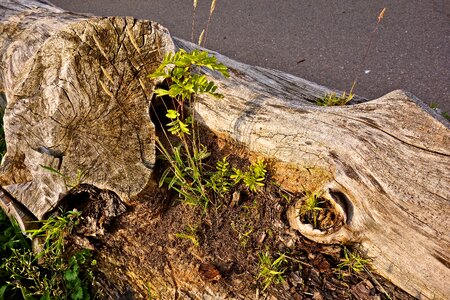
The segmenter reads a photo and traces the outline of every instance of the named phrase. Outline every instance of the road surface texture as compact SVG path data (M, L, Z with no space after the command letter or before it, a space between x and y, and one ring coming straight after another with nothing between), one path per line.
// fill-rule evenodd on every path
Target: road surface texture
M411 92L428 104L435 103L445 111L450 111L450 0L398 0L394 1L368 0L218 0L210 23L205 46L241 62L284 71L334 89L349 91L355 76L360 76L354 92L364 97L374 99L396 89L403 89ZM67 10L105 16L118 15L155 20L168 28L172 35L191 41L192 0L50 0L56 5ZM196 41L208 18L210 0L198 0L195 36ZM367 47L379 13L384 6L386 11L366 60L361 62Z

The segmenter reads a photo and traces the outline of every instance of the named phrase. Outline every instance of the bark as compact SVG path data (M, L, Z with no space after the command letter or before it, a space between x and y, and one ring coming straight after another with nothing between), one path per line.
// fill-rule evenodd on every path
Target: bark
M308 81L278 71L248 66L213 52L231 70L231 78L226 79L206 70L202 71L217 82L223 99L200 97L195 107L198 120L219 136L238 143L250 153L273 160L274 179L290 192L321 190L340 213L344 224L332 231L321 232L301 223L297 215L298 202L288 210L289 225L301 234L320 243L360 243L379 273L415 297L427 299L444 299L450 294L449 277L450 242L449 229L450 136L449 123L408 92L394 91L376 100L355 99L351 105L343 107L319 107L311 103L331 90ZM6 1L0 5L0 87L6 95L5 128L8 151L2 162L1 186L19 202L14 209L24 214L27 210L40 219L67 193L67 179L48 172L41 165L59 169L61 173L73 176L79 170L87 172L83 181L99 188L113 191L125 202L140 192L148 196L155 192L148 184L155 160L154 127L149 118L148 109L154 83L147 81L145 76L153 70L166 52L175 48L166 30L154 22L117 17L101 18L67 13L41 1ZM188 274L195 273L196 266L172 260L159 272L151 263L152 248L144 243L138 234L134 239L124 234L134 228L127 228L108 236L110 246L127 240L140 259L149 259L144 263L116 254L103 259L118 266L130 263L127 275L109 273L125 286L132 278L145 291L145 281L168 288L167 297L188 295L179 291L190 290L195 297L226 298L226 294L211 283L191 279ZM174 39L177 47L191 49L197 46L179 39ZM140 268L153 271L145 276L138 272ZM149 224L158 222L158 218L147 216ZM128 214L129 224L140 224ZM122 252L134 255L126 246ZM118 296L111 285L111 297ZM3 207L10 204L2 197ZM108 280L103 278L103 286L108 286Z

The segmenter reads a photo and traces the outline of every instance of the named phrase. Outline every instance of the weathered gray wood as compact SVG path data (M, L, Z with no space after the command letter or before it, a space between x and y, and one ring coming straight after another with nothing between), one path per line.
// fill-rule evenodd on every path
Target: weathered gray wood
M347 223L337 232L323 233L300 225L295 208L290 210L289 217L292 227L311 239L322 243L359 242L379 273L414 296L427 299L445 299L450 293L448 282L450 275L450 189L450 136L449 123L412 95L399 90L365 103L342 107L316 107L308 101L324 94L327 90L307 81L273 70L268 70L242 64L215 53L218 58L231 69L231 79L224 80L214 74L210 74L219 84L223 99L200 97L196 108L198 119L219 135L228 137L243 144L250 151L275 160L275 179L290 191L322 190L330 200L343 207ZM177 46L184 48L191 48L196 46L177 39Z
M310 238L322 243L359 242L377 271L414 296L426 299L445 299L450 293L449 251L450 247L449 225L450 139L449 124L408 93L395 91L375 100L345 107L329 108L318 107L310 102L331 91L314 83L277 71L241 64L216 53L217 57L231 68L231 79L224 79L216 74L205 72L217 82L224 99L200 98L196 106L197 118L220 136L243 144L248 151L274 160L274 178L289 191L320 190L341 209L347 223L336 232L320 233L300 224L293 208L288 216L291 226ZM157 24L126 18L99 18L70 14L38 2L22 0L2 2L0 6L0 86L7 98L5 121L8 152L2 163L1 185L38 217L48 211L67 190L62 178L46 172L39 164L56 167L63 152L61 171L72 177L78 170L89 171L85 181L103 189L114 190L123 200L141 191L149 178L154 157L153 126L149 121L148 110L152 87L144 78L155 66L165 52L175 49L167 32ZM199 294L207 295L209 287L200 281L190 286L181 273L174 286L199 287ZM188 49L196 46L176 38L176 46ZM166 277L156 276L156 281L169 280L171 270ZM189 273L195 267L183 265L183 272ZM118 233L117 239L126 239ZM41 7L29 9L34 4Z
M146 78L167 51L173 50L174 46L166 29L151 21L139 21L132 18L113 17L107 18L82 16L66 12L36 1L8 1L0 4L0 56L1 60L0 87L5 93L7 100L4 122L8 150L2 164L0 183L12 195L21 202L39 219L58 202L67 190L67 179L76 177L78 170L86 174L82 181L115 192L125 201L142 190L150 177L155 159L154 140L154 127L148 117L148 107L152 94L152 85ZM68 178L53 174L41 166L47 166L58 170Z

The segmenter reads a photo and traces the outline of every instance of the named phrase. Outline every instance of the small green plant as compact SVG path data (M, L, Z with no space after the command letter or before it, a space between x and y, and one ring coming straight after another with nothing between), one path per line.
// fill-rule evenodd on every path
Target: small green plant
M65 248L66 238L78 223L80 216L80 212L74 211L59 217L53 217L43 221L42 227L28 232L32 238L40 238L44 240L40 250L36 255L31 249L30 242L20 231L14 234L15 238L11 239L8 247L0 259L0 279L4 279L4 283L0 284L0 299L74 299L78 300L91 299L91 288L93 277L91 269L96 263L92 258L92 253L88 250L84 249L68 255Z
M317 218L319 214L319 213L322 209L320 205L324 203L321 199L322 192L311 192L307 191L306 196L304 201L300 207L298 213L298 215L302 217L308 222L313 225L314 228L317 228Z
M316 104L320 106L341 106L345 105L354 98L354 94L350 93L347 96L345 92L343 94L339 96L334 93L328 94L326 95L322 98L316 100Z
M203 94L208 94L217 97L221 97L220 93L216 93L217 87L213 81L208 81L205 75L194 73L199 68L204 67L214 71L218 71L225 77L229 77L227 67L221 63L217 62L216 57L210 55L205 51L193 50L191 53L181 49L174 54L169 53L165 56L159 67L148 77L153 78L162 77L168 81L169 89L156 89L155 93L159 96L167 95L178 102L180 110L182 108L186 100L192 100L194 95Z
M44 221L42 226L38 229L28 231L31 235L32 238L44 238L43 250L38 254L38 258L42 257L46 257L47 260L52 260L48 263L57 264L61 263L61 257L65 250L65 238L73 231L74 227L78 225L81 214L79 211L73 210L75 211L69 211L61 216L51 217Z
M166 117L171 121L166 125L168 133L177 138L178 146L174 144L164 130L169 145L168 149L158 138L157 147L163 157L170 165L163 173L160 181L160 185L167 183L169 188L177 191L183 201L188 204L202 207L205 212L210 202L210 198L207 191L203 161L210 155L206 147L199 142L192 107L196 96L200 94L207 94L217 98L221 97L214 82L207 80L206 76L196 73L201 68L207 68L211 70L220 72L225 77L229 76L226 66L218 62L216 58L203 51L194 50L190 52L181 49L174 54L168 53L159 67L148 77L153 78L163 77L168 85L168 89L160 88L155 90L156 95L160 97L169 96L176 109L167 109Z
M5 262L11 257L17 255L17 252L25 252L31 250L31 242L23 235L19 226L15 220L10 220L6 214L0 208L0 299L13 299L20 298L20 290L16 290L13 285L9 283L11 280L11 273L4 268Z
M353 99L354 95L354 90L356 86L359 77L359 73L357 72L349 92L347 96L345 92L340 96L338 96L334 93L326 95L322 98L316 100L316 104L320 106L341 106L345 105ZM385 12L387 8L383 8L380 12L378 16L376 25L371 33L369 41L364 54L357 68L355 69L359 70L364 63L366 59L374 39L378 30L379 25L384 17Z
M444 112L441 114L445 119L450 121L450 116L448 112L446 112L448 111Z
M448 112L447 111L443 111L440 109L438 104L433 102L430 105L429 104L430 108L434 110L447 120L450 120L450 116Z
M370 269L370 260L362 258L362 257L356 250L352 252L348 248L344 246L343 250L344 252L344 257L340 258L340 262L337 266L336 271L338 274L339 278L342 278L350 276L354 274L358 274L364 271L371 277L372 281L376 283L380 291L385 295L387 299L391 300L392 299L389 294L384 287L380 284L376 278L372 273Z
M259 272L256 279L260 281L263 287L263 290L265 290L271 286L282 283L284 280L284 276L286 269L284 266L288 263L286 256L284 254L280 254L274 261L269 253L270 252L259 253Z
M435 110L438 109L439 109L439 105L437 103L433 102L429 104L429 106L430 108Z
M183 233L176 233L175 235L177 238L190 240L193 244L196 248L197 247L200 245L197 235L197 227L195 226L188 225Z
M231 175L230 164L228 161L227 157L223 157L223 159L216 162L216 171L211 173L209 179L207 179L206 187L210 188L217 195L222 198L227 194L234 185L233 181L231 181L230 176Z
M263 187L266 176L267 171L265 162L261 159L250 165L249 170L243 173L241 169L233 168L234 173L229 177L234 180L234 184L238 184L242 180L247 187L248 187L250 191L255 192L257 191L258 187Z
M370 261L361 257L357 251L352 252L345 247L344 248L344 257L340 259L340 263L337 266L337 270L341 278L342 277L349 276L353 274L362 272L363 271L368 271L368 266Z
M250 239L251 234L254 232L254 228L251 224L245 223L244 225L240 226L236 225L234 222L230 222L232 223L230 224L232 228L238 235L238 239L241 246L243 247L247 246L248 242Z

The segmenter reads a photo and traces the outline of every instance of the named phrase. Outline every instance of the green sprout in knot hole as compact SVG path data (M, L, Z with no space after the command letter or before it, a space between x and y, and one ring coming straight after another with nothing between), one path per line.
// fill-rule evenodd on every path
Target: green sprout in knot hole
M325 202L321 199L322 192L311 192L307 191L305 199L299 209L298 214L303 220L311 224L314 228L318 228L318 224L317 222L319 213L324 209L320 206Z

